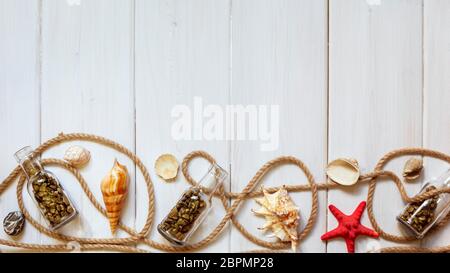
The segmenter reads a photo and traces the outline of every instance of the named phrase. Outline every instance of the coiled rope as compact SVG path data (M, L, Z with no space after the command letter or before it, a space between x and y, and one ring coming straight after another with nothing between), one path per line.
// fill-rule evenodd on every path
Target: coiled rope
M155 211L154 188L148 171L140 159L132 152L125 147L109 139L97 135L79 133L67 134L61 133L56 137L49 140L39 146L35 151L38 155L54 146L68 141L88 141L107 146L125 155L131 159L143 175L147 187L148 201L148 209L144 226L139 232L121 223L118 226L130 236L123 238L83 238L65 235L47 228L43 226L30 215L23 202L22 195L25 182L25 178L20 167L16 167L0 185L0 196L14 181L18 181L16 194L19 207L27 221L42 233L61 242L57 244L46 245L42 244L31 244L15 241L0 239L0 244L6 246L32 250L49 251L74 251L73 242L79 244L79 250L104 250L124 252L148 252L138 247L140 243L161 251L172 252L186 252L200 249L208 245L217 239L228 222L232 223L239 232L252 242L264 248L254 252L277 251L290 248L290 244L285 242L271 242L263 240L255 236L247 230L235 218L239 206L244 200L262 195L262 191L255 188L262 180L266 174L278 166L288 164L297 166L307 178L308 184L287 186L286 189L290 192L310 191L312 196L312 205L308 221L303 230L299 231L298 237L300 241L307 237L313 228L318 214L318 191L338 188L337 184L323 183L316 183L313 176L305 164L297 158L290 156L282 156L269 161L261 167L240 193L226 192L222 185L214 195L221 200L226 212L219 224L201 241L185 246L179 247L154 241L148 238L154 219ZM361 176L359 182L367 182L369 187L367 201L368 216L373 227L385 240L401 243L417 240L413 237L389 234L382 229L376 220L373 210L374 195L378 178L384 177L393 181L396 185L403 201L408 203L422 201L443 193L450 193L450 189L442 189L434 190L412 197L408 196L402 183L398 176L392 172L382 169L391 160L397 157L407 155L417 155L430 157L442 160L450 164L450 156L440 152L421 148L406 148L393 151L385 155L377 164L374 171ZM53 165L64 168L71 172L78 181L82 189L92 204L100 213L106 217L106 212L102 205L97 201L80 172L70 164L62 160L56 159L43 159L41 163L45 166ZM215 162L214 157L203 151L194 151L187 155L182 161L182 172L187 182L193 185L197 183L189 174L189 165L194 158L202 158L212 163ZM450 245L439 247L427 248L404 246L383 248L380 252L450 252ZM446 225L450 218L450 214L434 228L433 232ZM271 192L276 191L278 187L266 188ZM233 200L230 206L228 203L229 199Z

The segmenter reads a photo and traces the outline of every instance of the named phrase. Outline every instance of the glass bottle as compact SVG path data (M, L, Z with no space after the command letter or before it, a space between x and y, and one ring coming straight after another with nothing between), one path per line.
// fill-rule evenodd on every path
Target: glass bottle
M211 208L211 200L214 193L228 176L227 172L218 165L216 164L212 164L207 172L197 185L191 187L182 194L181 197L167 215L158 226L158 232L171 243L182 246L185 245L191 236L198 228L204 220Z
M31 147L28 146L21 149L15 153L15 157L25 174L27 179L27 190L32 199L35 203L50 229L55 230L70 222L78 213L70 199L57 178L54 174L44 169L41 164L40 159L33 151Z
M413 233L415 237L419 239L423 238L428 231L442 220L450 210L450 194L446 193L442 193L433 197L420 202L409 203L397 217L397 219ZM448 171L439 177L426 183L421 189L420 194L436 189L441 189L450 187L450 168Z

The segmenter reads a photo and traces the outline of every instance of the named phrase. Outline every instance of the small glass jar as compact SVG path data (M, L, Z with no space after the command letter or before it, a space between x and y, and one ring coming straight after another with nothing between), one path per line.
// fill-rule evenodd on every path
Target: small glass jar
M409 203L401 213L396 218L413 233L415 237L419 239L423 238L430 229L441 221L447 214L450 210L450 194L446 193L442 193L433 197L420 202ZM450 187L450 169L448 171L436 179L428 182L421 188L420 194L433 190L446 188Z
M60 183L57 177L52 173L44 169L41 164L40 159L36 156L31 147L28 146L21 149L15 153L15 157L25 174L27 179L27 192L35 203L50 229L55 230L61 227L74 219L78 212Z
M205 219L211 208L211 201L214 193L227 177L228 175L226 171L216 164L212 164L207 172L197 185L191 187L183 193L181 197L167 215L157 227L159 233L166 239L173 244L181 246L185 245L191 236L198 228ZM203 192L203 188L208 189Z

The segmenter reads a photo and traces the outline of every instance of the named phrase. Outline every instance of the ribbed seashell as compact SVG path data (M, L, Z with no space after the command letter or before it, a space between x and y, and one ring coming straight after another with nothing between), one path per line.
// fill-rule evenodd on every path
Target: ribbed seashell
M417 179L420 175L423 168L423 160L417 157L413 157L406 161L404 168L403 175L403 177L407 180L412 180Z
M129 178L127 168L119 163L116 159L113 167L110 171L103 179L101 185L101 189L107 213L108 218L110 223L110 228L113 235L115 234L119 221L124 202L126 198L128 191Z
M90 152L84 148L80 146L70 146L66 151L63 159L70 163L74 166L77 167L81 167L85 165L89 162L90 158Z
M360 171L358 163L355 159L339 158L329 163L326 170L327 175L332 181L341 185L348 186L354 185L358 180L360 176Z
M158 158L155 163L155 170L158 175L159 176L166 181L172 181L176 178L178 173L179 165L174 155L168 154L164 154L159 157Z

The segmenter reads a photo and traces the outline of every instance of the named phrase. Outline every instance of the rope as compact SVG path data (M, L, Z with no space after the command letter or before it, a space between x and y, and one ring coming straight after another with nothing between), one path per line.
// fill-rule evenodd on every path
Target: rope
M231 223L246 239L264 248L250 252L280 252L284 249L289 249L291 244L284 242L273 242L265 241L255 236L236 220L239 206L245 200L262 195L262 191L256 188L268 173L278 166L288 164L296 166L306 177L308 184L285 186L289 192L297 192L310 191L312 196L312 205L307 224L298 234L299 241L304 240L310 233L317 219L319 202L318 197L318 191L339 188L337 184L323 183L316 183L312 174L303 162L293 156L282 156L269 161L261 167L240 193L226 192L223 186L214 194L221 202L226 212L217 226L201 241L188 245L179 247L154 241L148 238L153 223L155 212L155 205L153 184L148 171L140 159L133 153L125 147L113 141L100 136L79 133L69 134L61 134L40 145L34 152L41 154L51 148L62 143L72 141L88 141L107 146L125 155L131 159L143 175L147 187L148 201L148 210L145 223L141 230L137 231L121 223L118 226L130 236L122 238L83 238L66 235L49 229L42 225L32 217L24 205L22 196L25 183L25 178L19 165L6 177L0 185L0 196L13 182L18 181L16 194L19 208L27 221L42 233L61 242L60 244L47 245L41 244L29 244L16 241L0 239L0 245L37 251L60 251L65 252L74 250L73 243L79 244L79 251L98 250L106 250L122 252L149 252L137 247L141 244L149 246L154 249L169 252L185 252L201 249L215 241L220 235L227 224ZM400 179L392 172L382 169L391 160L397 157L407 155L418 155L436 158L450 163L450 156L436 151L420 148L406 148L393 151L385 155L377 164L374 171L361 176L359 182L368 182L368 187L367 207L369 219L373 227L385 240L401 243L417 240L413 237L394 235L386 232L380 227L374 215L373 204L376 185L380 178L387 178L393 181L397 187L403 201L407 203L422 201L442 193L450 193L450 189L433 190L413 197L408 196ZM43 159L41 163L45 166L58 166L66 169L76 178L87 197L95 208L106 218L106 211L101 204L97 201L80 172L70 164L65 161L57 159ZM189 173L189 166L193 159L202 158L212 163L216 162L214 158L204 151L193 151L183 159L181 170L188 184L194 185L198 184ZM430 248L402 246L383 248L380 252L450 252L450 245ZM444 220L430 231L434 232L444 226L450 221L450 213ZM266 188L270 192L277 191L279 187ZM227 202L233 200L232 205Z

